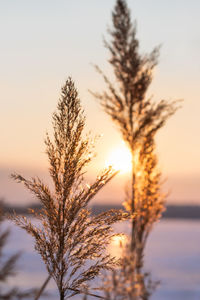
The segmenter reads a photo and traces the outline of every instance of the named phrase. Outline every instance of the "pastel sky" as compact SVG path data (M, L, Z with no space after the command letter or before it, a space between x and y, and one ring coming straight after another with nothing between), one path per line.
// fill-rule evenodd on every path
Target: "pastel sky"
M0 135L0 197L4 197L6 201L20 203L32 198L22 188L8 178L10 173L16 171L29 176L40 175L47 180L47 171L48 166L45 154L44 139L46 130L51 131L51 116L56 107L61 87L69 75L73 78L79 91L80 97L87 116L88 129L92 129L93 135L102 134L96 149L98 155L89 171L89 178L98 173L105 165L105 161L111 150L121 145L121 137L114 125L100 108L98 104L89 93L88 89L95 91L101 91L105 85L102 80L92 67L92 63L96 63L111 77L111 70L107 62L108 54L102 43L103 35L109 40L107 29L111 22L111 11L114 5L115 0L18 0L0 1ZM182 203L199 203L200 199L200 114L200 20L199 16L200 6L200 0L170 0L166 1L156 0L128 0L133 18L137 20L138 36L141 48L141 53L148 53L154 46L161 45L161 50L159 64L155 70L153 83L149 91L149 95L153 95L155 100L166 99L184 99L183 107L170 119L165 127L159 133L157 139L157 146L160 163L164 178L168 179L164 189L171 191L168 201ZM98 201L119 202L123 200L123 187L127 179L126 175L118 175L108 187L96 197Z

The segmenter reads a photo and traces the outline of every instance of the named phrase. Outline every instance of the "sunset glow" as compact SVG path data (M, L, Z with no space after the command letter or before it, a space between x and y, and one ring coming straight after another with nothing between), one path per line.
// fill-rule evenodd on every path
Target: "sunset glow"
M111 151L106 162L106 166L111 166L116 170L120 171L122 173L126 173L131 171L132 164L131 162L132 160L130 151L126 145L124 144L123 144L118 147L112 150Z
M127 242L127 237L124 235L117 235L112 237L111 243L108 248L110 255L117 258L120 258L123 252L125 246Z

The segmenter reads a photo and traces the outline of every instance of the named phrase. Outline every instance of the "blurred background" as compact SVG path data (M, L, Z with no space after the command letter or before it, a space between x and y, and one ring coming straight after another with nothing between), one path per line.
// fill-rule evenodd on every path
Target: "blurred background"
M111 11L115 3L115 0L85 0L33 1L0 1L0 34L1 40L0 57L0 196L7 205L26 205L37 201L21 186L15 183L9 177L12 172L18 172L26 177L38 176L51 185L48 175L48 163L45 151L44 139L46 130L51 133L51 117L56 107L61 88L68 76L72 76L78 90L87 118L87 128L93 136L100 136L96 144L97 155L88 170L87 179L89 183L108 164L116 152L128 157L119 132L87 90L100 91L105 87L102 79L95 71L92 64L98 64L111 79L113 74L107 62L108 54L103 45L103 37L109 40L107 30L111 23ZM200 125L199 113L200 109L199 92L200 64L200 21L199 17L200 1L172 0L164 1L128 0L128 4L137 24L141 53L148 53L156 46L161 45L160 57L148 95L153 96L155 100L168 99L166 100L184 99L183 106L167 123L157 136L157 149L161 168L165 182L163 186L164 191L169 192L166 204L184 206L184 216L178 213L173 219L165 219L157 224L147 247L147 268L163 283L153 299L199 299L200 294L199 287L200 275L199 212L197 208L200 198L200 141L199 137ZM25 234L12 226L12 233L8 253L23 247L25 253L21 262L21 266L28 260L37 262L34 271L28 263L15 283L22 284L26 277L28 287L39 275L45 278L39 258L33 251L33 244L29 243ZM97 196L92 205L99 204L120 205L124 199L124 188L129 178L129 171L117 175ZM128 233L128 227L119 228ZM196 205L191 213L190 205Z

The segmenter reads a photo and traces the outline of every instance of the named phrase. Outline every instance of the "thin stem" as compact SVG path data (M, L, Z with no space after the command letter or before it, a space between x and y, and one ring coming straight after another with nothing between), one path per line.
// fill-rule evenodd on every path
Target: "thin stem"
M76 289L69 288L67 289L75 292L76 292L80 294L86 294L86 295L95 297L101 299L108 300L108 299L102 296L98 295L88 292L84 292L80 290ZM34 299L34 300L38 300L42 294L47 285L51 278L51 275L49 275L38 292L35 298Z
M131 212L133 219L132 218L132 223L131 240L131 251L133 251L135 247L135 218L133 217L135 210L135 179L134 162L134 157L133 157L134 155L132 151L132 174L131 191L132 191L131 198Z
M80 294L86 294L86 295L95 297L100 299L109 300L109 299L102 296L98 295L88 292L84 292L77 289L68 288L69 290L74 291Z
M64 300L65 296L64 298L64 292L63 289L60 293L60 300Z
M38 300L42 294L45 289L51 278L51 275L49 275L45 281L36 295L36 298L35 296L34 300Z

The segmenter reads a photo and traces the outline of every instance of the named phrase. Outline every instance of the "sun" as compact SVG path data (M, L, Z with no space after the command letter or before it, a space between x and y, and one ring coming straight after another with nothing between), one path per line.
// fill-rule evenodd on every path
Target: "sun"
M106 161L106 166L112 166L114 170L120 171L122 173L126 173L131 171L132 165L132 157L130 151L126 145L125 144L121 144L116 148L114 149L110 152Z
M126 235L118 235L111 237L111 242L108 247L108 250L111 256L117 258L121 258L126 245L128 241L128 239Z

